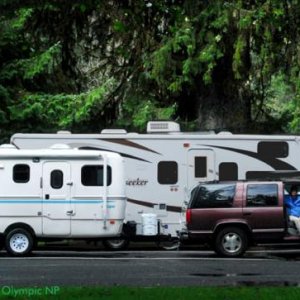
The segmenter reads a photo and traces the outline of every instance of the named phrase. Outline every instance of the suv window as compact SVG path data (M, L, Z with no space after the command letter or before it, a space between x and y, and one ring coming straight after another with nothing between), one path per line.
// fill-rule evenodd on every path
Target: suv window
M277 206L278 204L278 193L277 188L278 188L276 184L249 184L247 187L247 192L246 203L247 207L256 207L273 206Z
M201 185L195 188L192 192L191 197L190 208L217 208L232 207L234 198L236 185L234 184L209 184L207 185Z

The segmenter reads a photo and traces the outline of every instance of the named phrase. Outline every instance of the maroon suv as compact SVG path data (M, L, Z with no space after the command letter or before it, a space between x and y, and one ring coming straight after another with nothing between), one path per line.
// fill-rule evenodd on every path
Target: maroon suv
M216 252L221 255L231 257L240 256L245 252L249 245L258 242L277 242L291 240L300 242L299 236L293 236L288 233L288 225L284 205L284 188L288 189L282 182L220 182L216 183L199 184L192 192L191 197L186 214L186 222L187 232L181 234L181 239L186 239L193 240L200 243L207 242L213 245Z

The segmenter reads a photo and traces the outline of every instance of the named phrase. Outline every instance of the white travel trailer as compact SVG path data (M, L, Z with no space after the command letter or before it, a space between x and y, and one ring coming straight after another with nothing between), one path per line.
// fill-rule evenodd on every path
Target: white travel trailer
M0 151L0 247L5 245L7 251L13 255L25 255L31 251L36 241L54 239L95 239L120 236L124 220L126 203L124 173L124 160L119 154L101 151L92 151L73 149L65 145L58 144L48 149L18 149L12 145L1 145Z
M126 220L137 222L137 235L142 234L142 213L154 213L160 221L159 232L176 238L176 233L182 226L181 221L184 222L182 210L192 188L200 182L222 180L281 179L285 177L296 177L300 179L300 137L296 136L254 135L237 135L226 132L221 132L217 134L213 132L181 132L178 124L174 122L148 122L147 134L128 133L124 130L105 129L99 134L73 134L69 132L59 132L55 134L14 134L10 142L20 148L41 148L59 142L63 142L74 148L105 150L118 153L124 157L126 174L126 191L128 199L126 211ZM115 244L111 243L112 247L122 246L121 240Z

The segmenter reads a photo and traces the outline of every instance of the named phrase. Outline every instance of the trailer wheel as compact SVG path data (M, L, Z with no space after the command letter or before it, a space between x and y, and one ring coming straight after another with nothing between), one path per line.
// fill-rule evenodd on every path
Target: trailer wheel
M0 236L0 251L3 249L5 244L4 237Z
M217 235L215 241L215 250L219 255L227 257L237 257L242 256L247 249L248 245L248 239L247 235L245 231L237 227L229 227L222 229Z
M20 228L16 228L12 230L6 235L5 243L6 249L8 253L14 256L22 256L27 254L31 252L34 243L32 234L27 231L26 229Z
M178 238L171 238L170 240L160 241L157 243L158 247L164 250L170 251L175 250L177 250L180 246L180 242Z
M116 238L112 239L108 239L103 241L103 245L105 248L105 249L114 251L123 250L127 249L130 243L128 239L122 238Z

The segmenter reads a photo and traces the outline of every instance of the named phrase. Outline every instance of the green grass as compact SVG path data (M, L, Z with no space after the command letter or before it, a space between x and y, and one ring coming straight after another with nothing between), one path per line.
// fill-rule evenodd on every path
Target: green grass
M36 287L28 288L22 288L9 286L5 286L0 289L0 299L64 299L62 300L71 299L92 299L118 299L122 300L131 299L152 300L164 299L181 300L185 299L192 300L249 300L255 300L270 299L274 300L289 299L300 299L300 288L294 287L169 287L156 287L142 288L120 287L79 287L75 288L65 287L47 287L40 288Z

